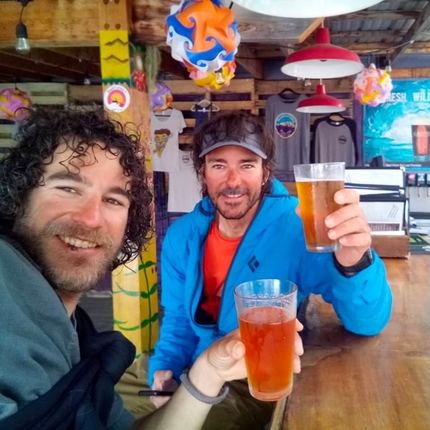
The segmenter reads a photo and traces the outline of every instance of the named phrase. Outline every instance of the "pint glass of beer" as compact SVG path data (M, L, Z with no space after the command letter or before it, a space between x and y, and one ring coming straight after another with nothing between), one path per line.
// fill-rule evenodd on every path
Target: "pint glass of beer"
M334 202L334 194L339 190L344 188L344 177L345 163L341 162L334 162L332 163L323 163L296 165L294 167L294 171L303 225L307 250L311 252L331 252L337 250L341 246L338 241L331 240L327 235L328 229L325 224L325 218L332 213L339 209L341 206Z
M430 153L430 146L429 142L430 136L430 118L414 118L411 120L412 134L412 140L414 156L414 161L426 161L428 156Z
M297 286L290 281L273 279L251 281L241 284L235 288L235 302L238 315L241 340L246 347L245 360L248 376L248 384L250 393L254 398L264 401L277 401L291 394L293 383L293 373L296 311L297 305Z

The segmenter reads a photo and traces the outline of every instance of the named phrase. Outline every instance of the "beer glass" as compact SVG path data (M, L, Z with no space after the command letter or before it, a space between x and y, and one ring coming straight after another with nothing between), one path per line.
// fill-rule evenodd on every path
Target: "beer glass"
M414 156L414 161L426 161L430 152L429 138L430 132L430 118L412 118L411 122L412 134L412 140Z
M254 398L264 401L277 401L289 395L292 391L295 335L295 323L297 303L297 286L290 281L273 279L251 281L238 285L235 290L235 300L238 317L241 340L246 347L245 360L248 376L248 384L250 393Z
M331 252L339 249L341 245L337 240L333 240L328 237L328 229L325 224L325 218L332 213L339 209L341 206L334 202L334 194L339 190L344 189L344 179L345 163L341 162L334 162L332 163L323 163L296 165L294 167L294 171L305 237L307 250L311 252Z

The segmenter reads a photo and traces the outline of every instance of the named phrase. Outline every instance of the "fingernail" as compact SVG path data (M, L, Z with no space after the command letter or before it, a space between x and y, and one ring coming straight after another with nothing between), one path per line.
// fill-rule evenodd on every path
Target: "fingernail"
M330 239L335 239L335 232L333 230L329 230L331 231L328 231L328 235Z
M331 228L333 225L333 220L331 216L329 216L325 219L325 223L328 228Z

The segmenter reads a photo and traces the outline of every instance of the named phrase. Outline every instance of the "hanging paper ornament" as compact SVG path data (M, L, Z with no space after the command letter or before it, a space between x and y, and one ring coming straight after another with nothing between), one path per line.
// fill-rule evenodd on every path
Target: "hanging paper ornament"
M190 78L194 81L197 86L205 88L209 90L218 90L230 84L231 79L233 79L236 66L235 61L231 61L226 64L222 69L215 72L207 73L196 71L190 73Z
M28 114L27 110L22 108L27 108L31 107L31 101L26 93L15 88L7 88L0 91L0 118L9 120L18 121L23 120Z
M205 73L215 72L221 68L228 62L233 61L236 52L240 41L240 36L237 30L237 22L234 17L233 11L222 4L220 0L183 0L178 7L173 6L170 14L166 21L167 43L171 48L171 54L174 59L183 63L189 72L198 71Z
M156 90L151 95L151 109L155 112L161 112L168 109L173 101L173 97L170 88L162 82L156 82Z
M390 95L393 87L391 78L387 71L381 69L377 69L373 63L367 68L363 69L357 76L354 82L354 91L355 99L364 105L368 105L374 107L386 101Z

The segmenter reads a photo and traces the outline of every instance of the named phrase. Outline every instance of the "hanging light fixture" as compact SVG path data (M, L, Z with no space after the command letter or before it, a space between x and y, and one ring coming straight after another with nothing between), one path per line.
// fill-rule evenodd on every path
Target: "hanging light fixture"
M312 114L321 113L327 114L332 113L342 112L346 109L342 101L326 94L325 86L320 79L320 83L317 85L316 94L301 101L298 105L296 111L304 113L308 113Z
M383 0L308 0L300 2L296 0L232 0L242 7L257 13L280 17L301 18L314 18L340 15L364 9L379 3Z
M18 24L16 26L16 41L15 48L18 53L23 54L28 54L30 51L30 45L28 41L28 35L27 28L22 21L22 15L24 10L27 5L31 0L18 0L22 6L21 10Z
M284 74L292 76L315 79L322 78L322 79L343 77L359 73L364 67L359 57L355 52L330 44L329 28L319 27L316 32L316 43L309 47L295 52L287 56L284 64L281 69Z

